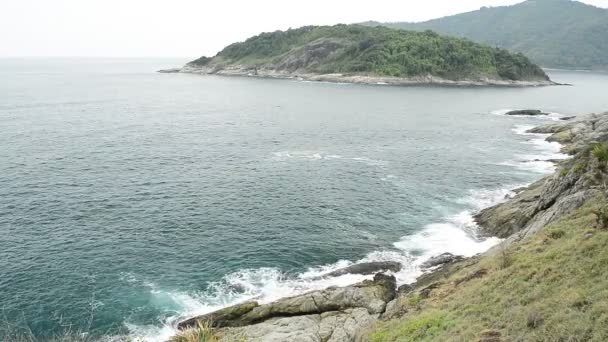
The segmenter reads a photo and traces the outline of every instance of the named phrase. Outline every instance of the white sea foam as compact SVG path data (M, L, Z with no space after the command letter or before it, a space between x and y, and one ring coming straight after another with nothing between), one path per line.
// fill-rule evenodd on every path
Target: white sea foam
M315 151L281 151L277 152L272 152L272 159L276 161L301 160L326 161L338 160L363 163L370 166L380 166L388 164L386 161L378 160L366 157L348 157L335 154L328 154L323 152Z
M523 154L516 156L516 159L503 162L499 165L511 166L521 170L543 174L549 174L555 171L555 167L554 161L568 158L568 155L561 153L561 144L547 141L548 134L530 133L527 131L535 126L526 125L516 125L512 130L515 134L531 137L523 143L531 146L533 151L538 152L535 154Z
M165 341L177 332L175 327L178 321L184 318L208 313L227 306L250 300L256 300L261 303L268 303L278 299L332 286L347 286L373 277L369 276L348 274L337 277L321 277L331 272L357 263L377 261L396 261L402 263L402 270L394 274L399 284L410 283L422 274L420 265L431 257L448 251L456 255L471 256L485 251L501 241L497 238L479 238L476 234L478 228L473 218L473 213L498 203L515 194L512 190L527 184L517 184L501 188L472 190L457 202L465 205L468 209L447 216L438 222L427 225L419 232L403 237L393 244L393 248L373 252L356 261L341 260L331 264L312 267L299 274L290 276L275 268L248 269L229 274L219 281L211 284L204 293L190 293L160 289L153 284L144 281L156 303L178 308L174 312L159 320L159 324L143 326L129 323L125 324L133 336L143 341ZM529 171L551 171L541 163L550 164L547 159L558 159L566 157L559 152L560 144L545 142L545 136L525 132L533 126L520 125L512 129L515 133L532 137L524 143L531 145L538 154L523 155L509 165ZM338 155L312 151L285 151L273 153L274 159L281 161L292 159L311 160L340 160L364 162L370 165L383 165L382 162L360 157L351 158ZM130 283L137 281L132 275L126 274L121 279ZM387 175L384 180L388 180L397 177L393 175Z
M471 214L477 210L503 200L510 190L502 189L472 191L458 202L468 205L471 209L447 217L439 223L429 224L420 232L404 237L394 244L393 248L380 251L375 251L356 261L341 260L334 263L310 268L300 274L289 276L274 268L247 269L226 275L221 281L210 284L208 290L202 293L190 293L161 290L153 284L146 283L153 297L160 302L168 302L166 306L179 308L175 314L165 318L157 325L140 326L129 323L125 324L133 336L145 341L164 341L177 332L175 325L182 319L211 312L227 306L250 300L255 300L261 303L268 303L279 299L333 286L347 286L374 277L370 275L361 275L347 274L336 277L322 277L331 272L358 263L381 261L396 261L402 264L402 269L394 274L399 285L414 282L423 272L419 266L430 257L446 252L466 256L471 256L484 251L500 242L499 238L480 239L475 236L477 227ZM133 282L133 276L125 276L124 281Z

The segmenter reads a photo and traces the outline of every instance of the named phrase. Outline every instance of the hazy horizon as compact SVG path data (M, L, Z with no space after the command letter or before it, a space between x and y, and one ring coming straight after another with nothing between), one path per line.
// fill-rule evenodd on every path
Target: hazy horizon
M305 7L286 6L278 0L265 0L254 3L249 2L204 4L193 0L176 0L170 8L160 2L137 0L126 3L115 0L82 2L75 0L59 0L52 2L37 0L25 0L17 2L0 2L0 58L103 57L126 58L190 58L205 55L213 55L227 45L260 33L310 25L331 25L341 23L353 23L371 20L384 22L407 21L423 21L479 9L484 6L496 7L524 2L520 0L466 0L454 3L437 0L418 0L402 3L392 0L378 0L371 8L368 2L358 1L337 1L330 3L314 0L307 2ZM608 7L608 0L586 0L581 2L604 8Z

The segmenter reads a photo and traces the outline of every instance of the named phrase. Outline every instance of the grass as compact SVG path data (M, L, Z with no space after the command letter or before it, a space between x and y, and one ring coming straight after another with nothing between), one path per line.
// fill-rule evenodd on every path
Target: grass
M548 226L531 239L510 246L508 250L509 262L505 262L504 250L482 258L476 264L460 269L442 281L440 286L432 291L429 298L404 299L399 302L405 315L398 319L378 324L370 335L370 341L477 341L484 333L500 334L502 341L608 341L608 231L597 227L594 208L606 206L605 198L591 201L568 217ZM480 270L485 270L479 278L469 276Z
M217 342L219 341L218 337L214 334L210 323L205 323L199 321L196 328L187 330L179 334L172 337L168 342Z
M608 160L608 146L605 144L599 143L594 146L592 150L592 155L598 159L600 163L601 163L605 164Z

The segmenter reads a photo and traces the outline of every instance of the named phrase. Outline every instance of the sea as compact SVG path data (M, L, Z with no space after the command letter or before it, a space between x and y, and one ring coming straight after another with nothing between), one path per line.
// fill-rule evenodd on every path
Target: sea
M44 339L70 331L109 341L128 337L142 341L164 341L174 333L177 321L248 300L266 302L330 286L346 286L370 277L361 275L322 277L325 273L356 263L371 261L399 261L404 268L395 274L399 284L411 283L421 274L420 263L442 252L470 256L484 251L501 241L480 232L471 215L503 200L516 189L555 171L550 160L564 158L557 143L545 142L545 136L525 133L530 127L558 121L563 117L608 111L608 73L546 70L552 79L572 86L524 88L359 85L270 79L156 73L158 69L182 66L188 59L25 58L0 60L0 307L4 329L16 327ZM541 117L506 116L509 109L540 109L552 114Z

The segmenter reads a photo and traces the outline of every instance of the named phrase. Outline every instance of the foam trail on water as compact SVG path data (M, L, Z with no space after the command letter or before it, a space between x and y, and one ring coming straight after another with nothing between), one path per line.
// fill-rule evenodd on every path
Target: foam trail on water
M515 134L530 137L524 144L531 146L533 151L538 152L535 154L524 154L518 155L516 160L504 161L501 165L511 166L524 171L528 171L543 174L549 174L554 172L556 168L554 161L568 158L568 155L561 153L561 144L554 142L550 142L545 139L550 135L548 134L530 133L527 131L535 126L526 125L516 125L512 130Z
M152 284L152 295L168 299L179 308L175 314L164 318L159 325L138 326L134 324L126 323L130 333L144 341L161 342L177 333L176 324L182 319L211 312L221 308L251 300L255 300L261 303L269 303L279 299L333 286L347 286L373 277L373 275L361 275L347 274L336 277L322 277L326 274L359 263L383 261L396 261L402 264L402 270L394 274L399 284L412 283L424 272L419 266L430 257L446 252L466 256L471 256L484 251L500 242L499 238L479 239L475 237L476 225L471 214L484 207L497 203L512 191L504 189L470 191L467 196L458 201L467 205L470 209L447 217L441 222L427 225L418 233L404 237L391 248L380 251L375 251L356 261L341 260L334 263L309 268L300 274L289 276L274 268L247 269L228 274L220 281L210 284L207 290L201 293L189 293L157 290Z
M149 283L150 293L155 302L166 303L172 310L168 309L157 325L138 325L128 322L124 323L135 339L141 341L165 341L177 333L176 326L181 319L211 312L232 305L250 300L255 300L261 303L268 303L278 299L332 286L347 286L373 277L369 276L348 274L337 277L322 277L328 273L358 263L378 261L396 261L402 263L402 270L394 274L399 284L414 282L423 272L420 266L423 262L436 255L447 252L457 255L470 256L483 252L500 242L498 238L481 239L476 236L478 228L473 218L474 213L505 200L515 195L511 189L522 187L527 184L517 184L495 189L483 189L471 190L466 196L456 201L468 209L447 216L437 222L427 225L419 232L403 237L390 248L370 253L358 261L341 260L331 264L312 267L296 275L287 275L275 268L246 269L226 275L220 281L210 284L206 291L197 293L158 289L154 284ZM543 173L552 171L553 165L548 159L561 159L568 157L560 153L560 144L545 142L546 135L526 133L532 126L519 125L512 129L517 134L532 137L526 143L539 153L518 156L518 160L505 163L523 170ZM312 151L286 151L273 153L273 158L279 162L293 159L306 160L338 160L364 162L369 165L380 165L384 163L365 158L351 158ZM135 281L132 276L126 276L124 280L130 283ZM492 114L503 115L509 110L503 110ZM541 163L551 164L550 169Z

